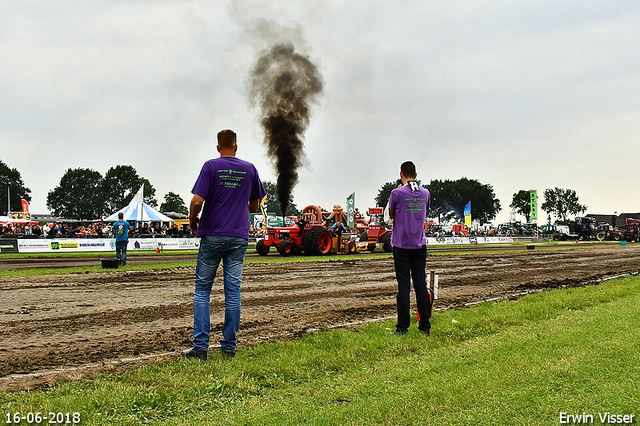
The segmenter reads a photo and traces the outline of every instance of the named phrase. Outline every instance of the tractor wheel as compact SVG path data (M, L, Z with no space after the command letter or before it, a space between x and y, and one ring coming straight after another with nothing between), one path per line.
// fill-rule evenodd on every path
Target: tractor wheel
M320 227L316 227L305 232L304 241L303 240L305 252L312 255L323 255L330 252L332 244L331 235L326 229Z
M312 248L313 246L313 233L312 231L316 228L311 228L313 229L306 229L302 237L302 243L304 252L308 255L314 255Z
M383 245L383 250L388 253L388 252L392 252L393 250L391 243L391 232L387 230L379 239L379 243L380 241Z
M268 254L270 250L270 246L264 244L264 240L259 240L256 245L256 251L259 255L264 256Z
M601 232L597 234L596 237L598 241L604 241L606 236L607 235L603 232Z
M282 240L278 247L278 251L282 256L286 257L290 256L293 250L293 246L290 240Z
M376 248L376 244L374 243L367 245L367 250L373 253L374 252Z
M617 235L614 235L613 239L616 241L620 241L621 240L621 236L619 234L615 234Z
M352 254L356 252L356 246L354 241L349 241L347 244L347 252L348 254Z

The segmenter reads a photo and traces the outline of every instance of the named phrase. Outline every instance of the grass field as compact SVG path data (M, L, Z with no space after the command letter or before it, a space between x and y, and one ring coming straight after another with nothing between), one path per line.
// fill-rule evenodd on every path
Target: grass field
M630 277L593 286L538 293L519 300L485 303L467 309L435 312L431 337L420 334L413 325L407 336L393 335L394 321L372 323L359 329L319 332L294 340L261 344L240 350L233 360L224 359L213 351L205 364L192 360L181 360L165 365L150 365L135 371L63 383L52 388L28 392L8 392L0 394L0 422L5 423L16 413L78 413L82 424L136 425L141 424L185 425L208 424L418 425L555 425L573 415L587 415L600 425L599 414L626 415L637 423L640 412L640 330L640 277Z

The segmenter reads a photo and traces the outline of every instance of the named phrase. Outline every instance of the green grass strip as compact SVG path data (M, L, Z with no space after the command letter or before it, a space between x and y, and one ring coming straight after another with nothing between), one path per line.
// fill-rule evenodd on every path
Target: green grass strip
M60 384L50 389L27 392L6 392L0 395L0 413L39 411L81 412L82 424L140 425L145 424L180 425L205 424L279 425L283 424L346 425L428 424L443 425L559 425L561 413L592 415L598 424L598 413L639 416L640 352L640 309L640 278L632 277L583 288L563 289L531 295L517 301L489 302L467 309L434 313L431 338L418 333L414 324L406 336L392 335L394 321L374 323L359 329L319 332L291 341L267 343L241 349L231 362L213 352L205 365L191 359L162 366L147 366L131 372Z

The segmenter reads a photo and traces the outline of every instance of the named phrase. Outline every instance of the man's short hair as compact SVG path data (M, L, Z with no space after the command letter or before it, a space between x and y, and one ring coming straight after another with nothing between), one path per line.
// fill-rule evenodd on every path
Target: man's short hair
M120 212L119 214L118 212L118 217L119 219L123 219L123 217L124 217L122 212Z
M236 133L231 130L227 129L221 131L217 134L218 146L223 149L231 149L235 146L237 142L237 138Z
M415 178L417 173L416 172L416 168L414 163L410 161L405 161L407 162L402 163L400 170L401 174L407 178Z

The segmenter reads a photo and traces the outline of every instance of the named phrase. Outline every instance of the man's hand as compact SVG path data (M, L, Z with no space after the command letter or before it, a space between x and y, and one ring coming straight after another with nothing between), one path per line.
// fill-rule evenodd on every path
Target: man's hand
M204 200L200 195L194 194L190 204L189 215L189 220L190 228L193 233L197 235L197 230L199 222L199 218L198 215L201 211Z
M190 216L189 221L190 229L194 235L197 234L197 230L199 222L199 217L195 216L197 217L191 218Z

